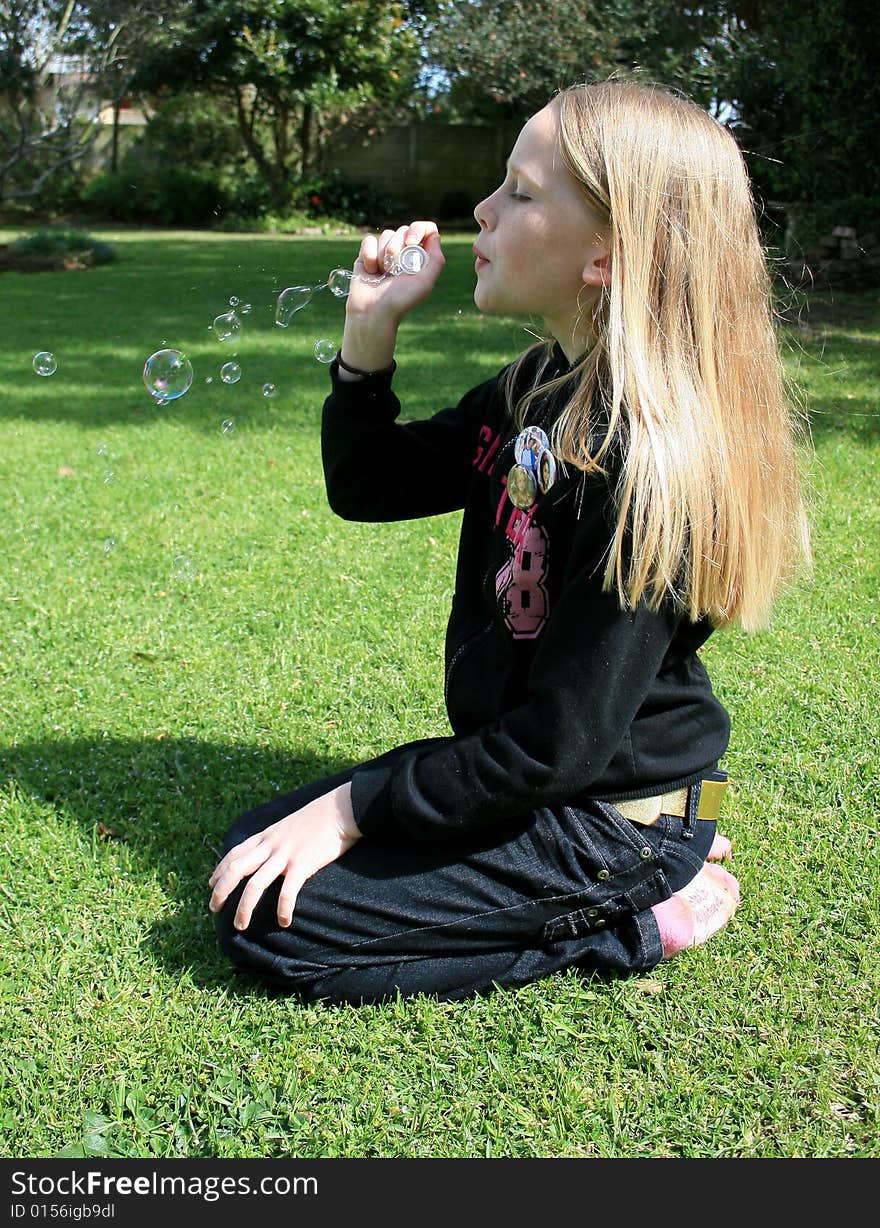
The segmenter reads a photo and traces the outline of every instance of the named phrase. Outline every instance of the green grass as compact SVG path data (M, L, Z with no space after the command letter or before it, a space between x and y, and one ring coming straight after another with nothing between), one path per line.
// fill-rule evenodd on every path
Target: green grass
M771 632L713 636L704 657L734 723L727 764L736 785L726 820L745 903L723 935L642 979L582 982L571 972L522 989L451 1005L425 999L357 1009L299 1005L241 984L216 950L205 887L223 831L241 808L407 739L446 731L441 682L442 635L452 587L458 516L377 528L340 522L325 507L317 431L328 371L310 353L315 337L340 338L344 307L325 292L283 332L271 323L275 294L287 284L318 281L354 256L356 241L136 232L108 233L120 261L85 272L0 275L3 511L0 673L2 787L0 1153L9 1156L558 1156L591 1157L878 1156L878 757L877 753L880 295L816 300L804 323L789 327L789 365L808 402L817 454L811 472L817 574L781 603ZM529 340L515 320L479 318L472 305L469 238L452 237L438 293L403 327L397 385L408 417L424 416L493 372ZM140 380L144 358L166 343L186 351L196 370L191 392L166 407L152 406ZM217 374L229 353L208 330L233 293L254 305L237 349L243 379L227 388ZM40 379L30 367L37 350L56 354L57 374Z

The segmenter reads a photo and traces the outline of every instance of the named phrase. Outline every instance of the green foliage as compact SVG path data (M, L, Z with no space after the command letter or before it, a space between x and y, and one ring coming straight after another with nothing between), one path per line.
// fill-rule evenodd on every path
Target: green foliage
M66 227L41 229L16 239L9 244L5 256L6 267L28 272L81 268L87 268L112 262L118 258L113 246L82 231Z
M880 193L880 147L875 130L878 104L877 46L880 41L880 8L870 0L825 0L821 6L804 5L797 0L758 0L747 9L748 19L731 21L727 57L720 62L720 87L735 109L734 128L746 154L757 191L765 199L785 202L797 216L798 240L806 243L836 224L876 230L876 202Z
M107 223L129 223L192 227L208 225L216 221L226 207L226 191L212 170L181 167L170 167L165 170L154 167L127 172L99 174L84 187L81 197L82 207L93 217Z
M382 226L388 224L398 224L396 220L402 215L401 205L381 189L362 181L355 180L338 171L332 171L325 175L312 178L307 182L298 184L292 198L295 205L305 210L311 217L340 219L354 225Z
M539 11L527 0L478 0L467 5L445 0L428 30L425 54L447 74L448 88L440 99L432 99L429 111L460 119L526 118L543 106L558 89L578 81L603 78L613 73L648 77L686 90L708 105L712 99L712 68L706 51L722 26L721 5L682 6L679 0L545 0Z
M292 178L310 174L319 163L321 149L339 121L372 104L391 105L409 96L419 58L414 32L405 20L407 6L388 0L356 0L341 6L331 0L243 0L194 0L179 17L174 15L152 34L136 80L136 87L149 90L195 88L220 98L236 118L245 157L269 187L275 206L284 204Z

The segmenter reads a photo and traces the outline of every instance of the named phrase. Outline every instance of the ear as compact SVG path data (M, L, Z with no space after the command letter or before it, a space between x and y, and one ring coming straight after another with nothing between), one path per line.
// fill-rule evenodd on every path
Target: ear
M610 252L590 258L582 273L582 278L585 285L608 288L611 286L612 272L612 257Z

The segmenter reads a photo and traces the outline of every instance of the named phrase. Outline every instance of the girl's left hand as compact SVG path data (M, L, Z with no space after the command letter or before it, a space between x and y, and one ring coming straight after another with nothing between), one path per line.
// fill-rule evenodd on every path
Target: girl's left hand
M278 923L283 927L290 925L298 893L305 881L322 868L338 858L361 837L354 820L350 800L351 783L345 783L232 848L218 864L209 880L212 893L208 906L211 912L218 912L241 880L249 877L235 913L234 924L236 929L243 930L249 925L253 911L266 889L279 877L284 878L277 908Z

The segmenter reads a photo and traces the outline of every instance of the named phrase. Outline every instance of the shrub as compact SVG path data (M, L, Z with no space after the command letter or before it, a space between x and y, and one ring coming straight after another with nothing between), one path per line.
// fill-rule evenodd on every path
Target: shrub
M292 203L315 218L334 218L359 226L367 225L376 226L395 221L404 211L400 203L392 198L381 189L368 183L351 179L342 172L332 171L325 175L300 182L294 187Z
M55 271L65 269L81 269L111 262L116 259L116 252L110 244L97 239L82 231L65 227L40 229L29 235L20 237L9 244L5 254L5 261L8 267L22 271Z
M195 227L211 222L226 209L226 192L212 172L179 168L167 173L151 167L123 173L102 173L84 187L82 198L83 205L90 215L105 221L172 226Z

